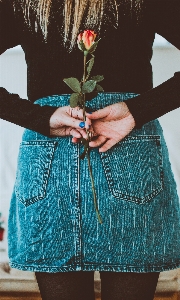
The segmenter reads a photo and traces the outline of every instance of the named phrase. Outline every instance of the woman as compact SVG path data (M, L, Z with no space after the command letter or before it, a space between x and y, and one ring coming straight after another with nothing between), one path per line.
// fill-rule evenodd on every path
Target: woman
M11 202L9 220L9 254L11 266L23 270L35 271L41 294L43 299L94 299L93 282L94 270L100 271L101 279L101 295L103 300L108 299L153 299L159 272L180 267L180 228L179 203L165 143L159 123L154 119L167 112L178 107L180 103L180 77L178 73L159 87L152 89L152 71L150 62L154 37L156 32L163 36L180 49L180 1L158 0L131 1L97 0L61 1L40 0L34 1L0 0L0 53L11 47L20 44L24 50L28 69L28 101L20 99L18 95L10 94L4 89L0 88L1 117L26 128L20 148L16 180ZM95 29L101 38L96 53L96 62L93 70L94 74L103 74L105 93L101 93L88 104L93 114L87 114L87 123L82 123L82 111L77 108L71 110L69 106L69 90L62 79L70 76L82 78L82 54L76 46L77 33L87 28ZM79 160L79 155L84 148L78 143L80 136L86 138L85 128L89 128L91 120L96 139L91 142L91 160L99 209L103 222L99 224L94 211L91 188L86 160Z

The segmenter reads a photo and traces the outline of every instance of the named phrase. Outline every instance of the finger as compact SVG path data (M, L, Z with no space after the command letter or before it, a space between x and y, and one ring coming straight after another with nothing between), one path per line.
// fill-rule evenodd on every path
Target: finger
M80 143L81 139L79 138L77 138L73 137L72 140L73 143Z
M82 136L83 135L79 132L81 131L76 130L78 129L71 128L69 132L69 135L71 135L76 138L81 138Z
M68 106L64 106L66 107L59 107L53 114L50 119L50 127L52 130L61 128L66 127L72 127L77 129L81 128L85 128L88 129L90 125L90 123L89 118L86 123L82 119L82 118L79 119L71 117L71 108Z
M72 127L78 129L82 129L87 128L88 130L89 126L86 122L85 122L74 118L69 116L70 115L65 115L63 119L62 120L63 124L68 127Z
M87 136L87 133L85 129L81 129L81 131L79 128L78 130L83 138L85 139L89 138Z
M99 148L99 152L105 152L114 146L117 142L116 140L110 139L106 141L103 146Z
M61 128L63 128L63 133L65 127L80 128L84 128L86 124L82 121L71 117L71 112L70 110L71 108L67 106L65 107L59 107L53 114L50 119L50 126L51 130L57 129L57 131Z
M109 115L109 114L111 110L112 109L108 106L102 109L97 110L97 111L91 113L87 113L86 111L86 116L90 119L98 119L103 118Z
M86 121L87 127L85 128L90 129L92 125L92 121L87 117L86 116Z
M99 147L100 146L106 142L107 138L103 136L98 136L97 138L89 143L89 146L93 148L95 147Z
M83 120L83 109L81 109L81 108L77 106L78 107L73 108L69 107L69 115L74 118Z
M70 116L76 119L84 120L83 109L79 108L80 107L76 107L74 108L69 108L71 109ZM86 118L86 122L84 123L86 123L85 127L86 129L90 128L92 122L91 121L87 116Z

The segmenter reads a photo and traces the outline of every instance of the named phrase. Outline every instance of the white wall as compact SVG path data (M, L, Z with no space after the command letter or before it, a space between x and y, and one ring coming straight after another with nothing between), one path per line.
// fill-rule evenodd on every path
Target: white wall
M0 209L6 217L7 220L10 197L15 177L16 159L17 159L18 147L23 129L16 125L7 122L3 120L0 120L0 172ZM0 56L0 85L6 88L10 92L19 94L23 98L27 98L26 93L26 64L24 58L24 53L20 50L10 50ZM180 189L180 160L179 156L180 148L180 128L179 124L180 116L180 109L178 109L160 118L161 123L163 127L170 154L173 169L178 186L179 191ZM154 48L154 53L152 61L154 77L154 86L156 86L169 78L173 76L174 72L180 70L180 52L175 48L171 47L167 46L163 48L159 47Z
M23 128L0 119L0 209L7 220L9 205L11 194L15 177L16 162L18 151L18 147L22 134ZM10 92L19 94L22 98L27 98L27 73L25 60L24 58L24 54L22 50L9 50L0 56L0 86L6 88Z
M180 108L170 112L159 119L163 129L170 156L172 167L176 181L177 181L179 196L180 194L180 155L179 157L180 149ZM162 48L164 47L154 47L154 54L152 59L154 87L158 85L172 77L176 71L180 71L180 51L173 47L168 47ZM168 100L171 101L171 99Z

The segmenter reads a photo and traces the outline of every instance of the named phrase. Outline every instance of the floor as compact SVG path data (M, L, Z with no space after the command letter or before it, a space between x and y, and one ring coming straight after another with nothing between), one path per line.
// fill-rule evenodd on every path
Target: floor
M41 300L41 296L40 298L39 294L31 293L33 294L29 293L28 296L26 292L26 294L20 293L19 294L13 293L15 294L0 293L0 299L3 300L37 300ZM180 293L169 293L167 294L163 293L165 294L160 294L155 296L154 300L180 300ZM96 300L101 300L101 298L96 298Z

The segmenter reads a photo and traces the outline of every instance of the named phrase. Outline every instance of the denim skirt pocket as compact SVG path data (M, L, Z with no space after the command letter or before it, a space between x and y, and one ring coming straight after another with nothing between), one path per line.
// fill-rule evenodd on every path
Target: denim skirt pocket
M143 135L141 136L129 136L117 144L111 149L104 153L100 153L103 167L111 194L116 198L140 204L146 203L152 200L156 195L162 191L163 187L163 169L161 141L161 137L158 135Z
M20 202L26 206L28 206L46 197L46 190L51 167L52 160L56 145L57 142L53 141L23 141L20 145L19 153L18 158L18 165L15 184L15 190L16 196Z

